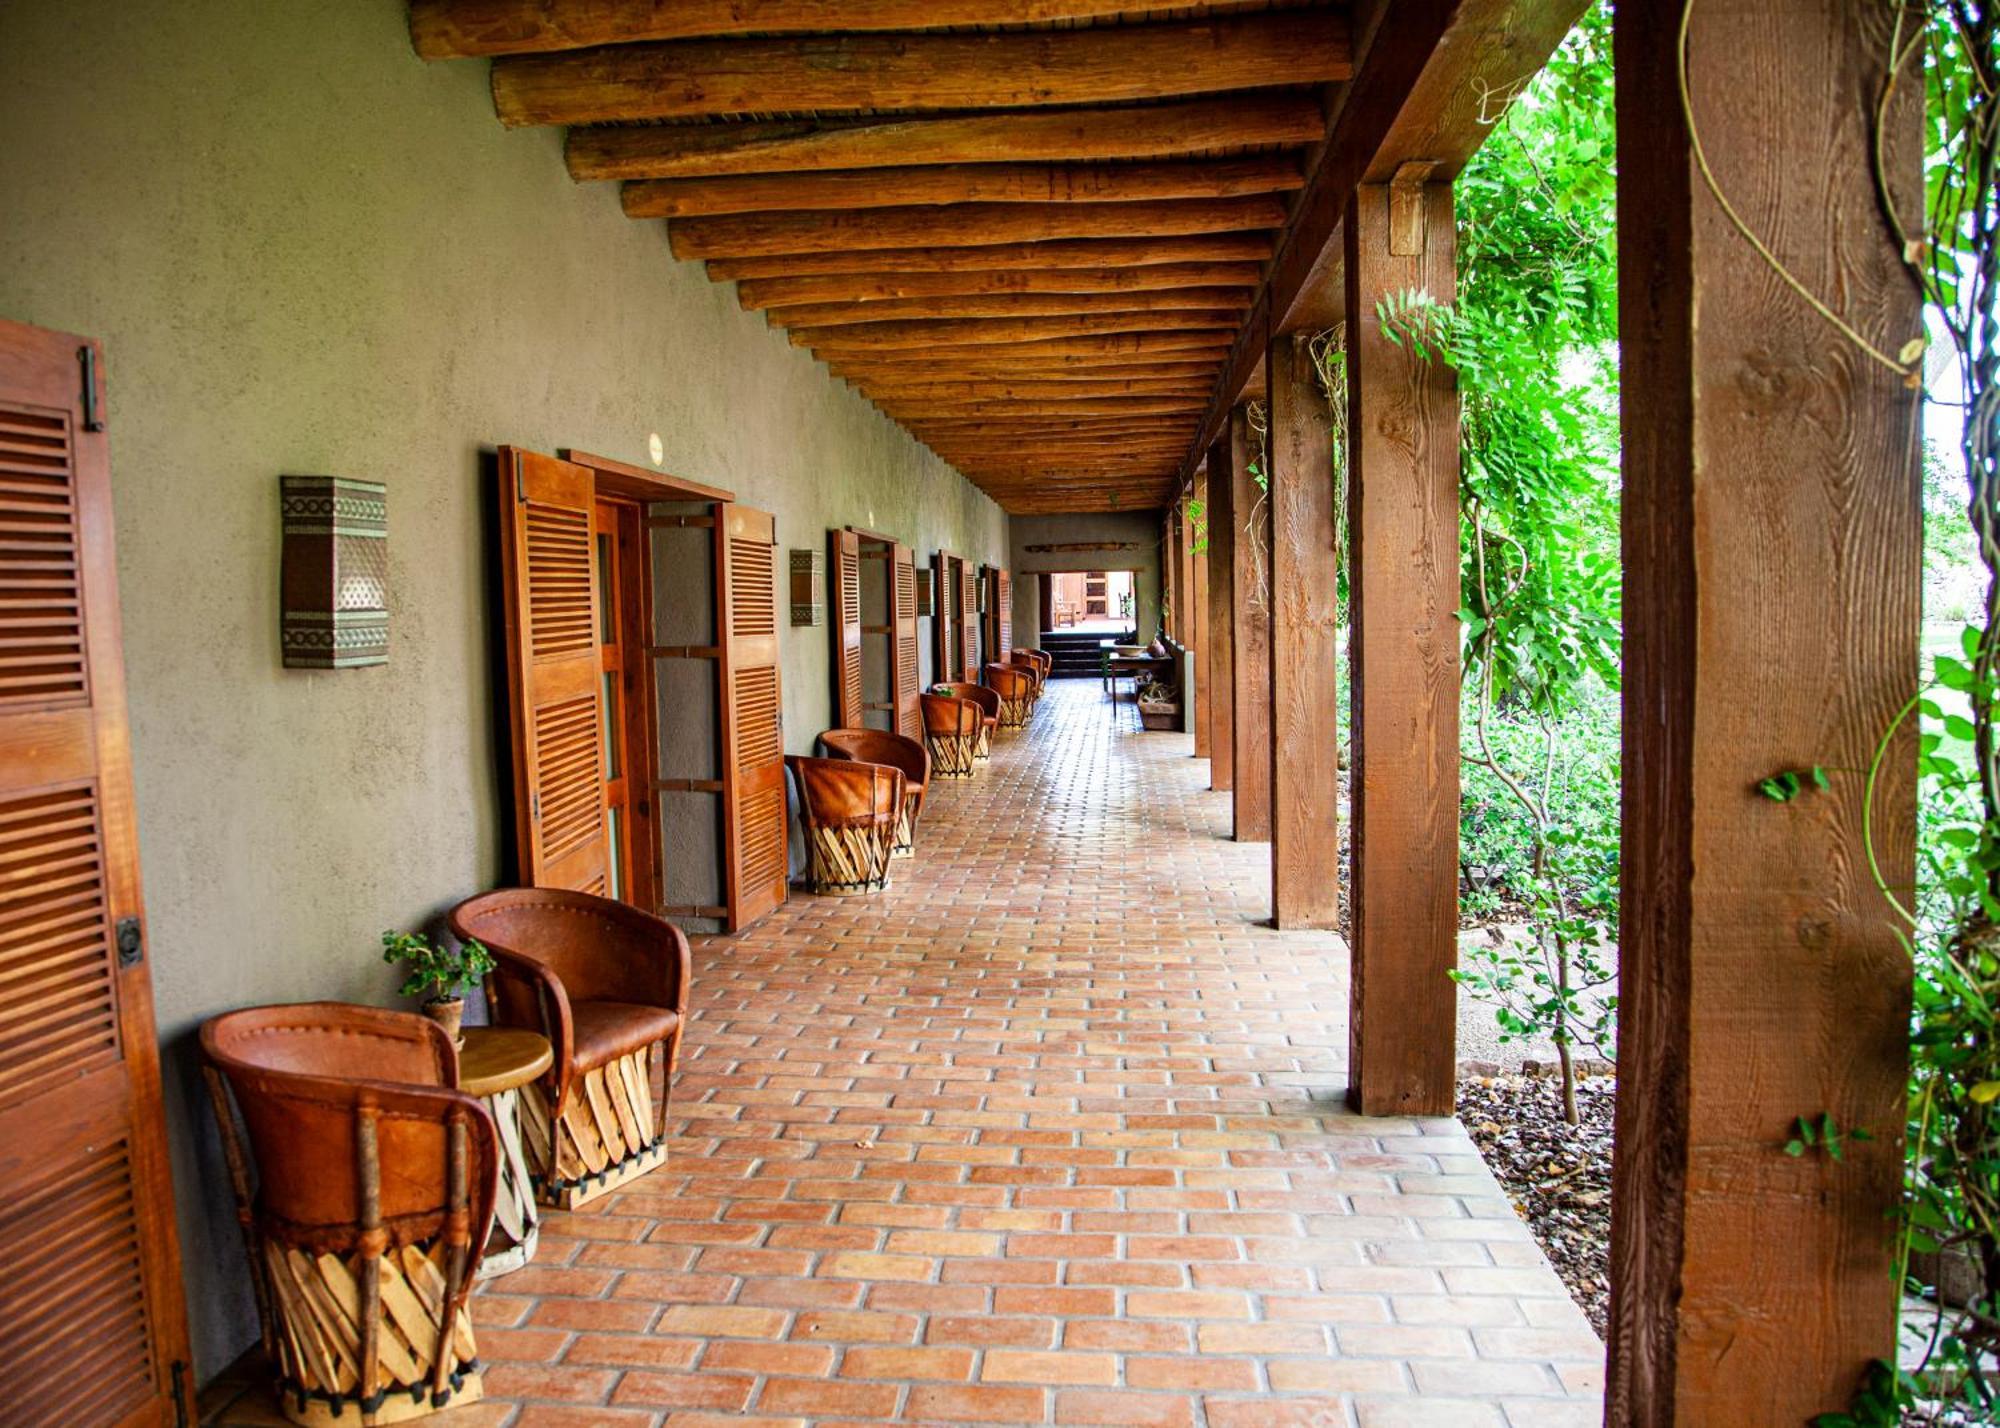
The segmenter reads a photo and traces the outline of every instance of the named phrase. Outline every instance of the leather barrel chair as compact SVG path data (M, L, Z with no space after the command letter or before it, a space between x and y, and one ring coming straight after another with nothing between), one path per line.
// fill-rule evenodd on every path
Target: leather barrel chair
M203 1076L216 1115L252 1273L265 1353L276 1371L281 1411L294 1424L392 1423L477 1401L482 1393L468 1299L493 1212L500 1150L494 1126L482 1104L457 1089L457 1053L442 1027L422 1016L336 1002L250 1008L213 1017L200 1030Z
M575 1209L665 1162L664 1124L689 1001L690 955L686 937L678 928L628 905L575 890L536 888L498 890L461 902L449 916L451 930L461 939L476 938L490 949L497 963L486 984L492 1024L530 1029L547 1036L555 1057L548 1073L521 1093L522 1129L538 1200L558 1208ZM649 1075L656 1047L663 1067L657 1104Z
M998 726L1001 707L1001 698L997 691L986 685L966 682L947 682L934 685L931 692L949 697L970 700L981 707L982 721L975 757L981 760L990 759L993 735Z
M967 778L973 776L977 747L983 725L983 711L979 705L969 700L925 693L920 699L926 746L931 756L933 773L939 778Z
M1016 729L1025 725L1031 716L1033 705L1033 675L1027 667L1011 664L988 664L985 668L985 682L1000 695L999 726L1005 729Z
M1033 696L1037 701L1042 695L1053 665L1053 655L1041 650L1032 648L1018 648L1011 651L1009 656L1010 662L1029 667L1033 673Z
M818 742L830 758L896 767L904 776L904 801L895 832L893 857L913 857L914 842L929 777L930 758L921 741L896 733L872 729L836 729L823 732Z
M852 896L881 890L886 886L898 828L905 811L905 779L900 769L884 764L792 755L784 760L798 790L800 817L807 843L809 880L814 892L835 896Z

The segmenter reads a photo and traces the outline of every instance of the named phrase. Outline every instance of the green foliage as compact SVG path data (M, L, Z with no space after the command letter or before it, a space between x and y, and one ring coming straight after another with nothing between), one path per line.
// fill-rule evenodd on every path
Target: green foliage
M1844 1160L1845 1145L1849 1140L1863 1142L1873 1139L1871 1133L1863 1128L1842 1129L1831 1112L1822 1112L1817 1117L1803 1116L1794 1119L1792 1137L1784 1145L1785 1154L1801 1159L1810 1151L1818 1151L1837 1163Z
M447 1000L477 986L495 965L489 950L474 938L455 948L438 945L424 935L385 931L382 935L384 963L403 966L408 973L398 992L405 996L421 996L427 1001Z

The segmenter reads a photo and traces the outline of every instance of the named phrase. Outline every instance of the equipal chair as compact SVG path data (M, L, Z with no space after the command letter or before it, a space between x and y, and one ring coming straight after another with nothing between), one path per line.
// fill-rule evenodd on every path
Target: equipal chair
M853 896L882 890L887 885L889 869L906 804L905 781L900 769L886 764L791 755L785 761L798 789L801 822L807 842L809 880L814 892L832 896Z
M249 1008L213 1017L200 1030L203 1075L216 1115L251 1269L266 1354L277 1373L281 1412L293 1424L391 1424L477 1401L482 1391L467 1301L493 1212L500 1150L493 1121L478 1100L455 1089L459 1063L451 1040L436 1023L417 1015L335 1002Z
M920 699L926 746L931 756L933 772L939 778L968 778L973 776L977 748L983 726L983 712L980 705L970 700L926 693Z
M978 760L990 759L993 735L998 726L1001 703L1000 695L987 685L965 682L944 682L932 686L932 692L945 696L969 700L980 706L982 718L980 733L974 755Z
M485 943L497 963L486 984L492 1023L538 1031L549 1039L555 1057L548 1073L521 1093L523 1133L538 1200L558 1208L575 1209L665 1162L664 1123L688 1005L691 957L681 930L634 907L585 893L550 887L491 891L458 904L448 919L455 936ZM661 1048L663 1071L659 1104L654 1105L649 1072L654 1047Z
M985 666L985 683L999 694L1000 700L999 724L1001 728L1016 729L1026 725L1032 714L1034 699L1034 676L1029 668L1021 665L992 663Z
M911 857L929 775L930 758L921 741L897 733L872 729L836 729L823 732L818 741L829 757L842 760L896 767L904 776L904 800L896 828L892 857Z
M1032 699L1038 701L1042 695L1053 666L1053 656L1039 649L1027 648L1017 648L1010 652L1009 659L1011 663L1031 668L1033 679Z

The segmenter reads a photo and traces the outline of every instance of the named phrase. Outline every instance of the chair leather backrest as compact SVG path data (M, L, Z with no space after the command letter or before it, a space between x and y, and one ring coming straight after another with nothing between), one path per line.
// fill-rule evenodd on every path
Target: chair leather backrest
M893 732L871 729L836 729L823 732L818 741L831 758L884 765L900 769L910 787L921 788L927 783L930 766L929 755L921 741Z
M943 695L968 700L979 705L985 716L997 719L1000 710L1001 696L997 691L987 685L963 682L950 682L933 686L936 692Z
M562 984L570 1002L599 1000L657 1002L658 992L635 996L633 969L651 962L641 950L665 941L680 943L685 964L685 936L670 924L626 904L578 891L549 888L518 888L493 891L458 904L448 918L453 933L461 939L476 938L493 950L528 958L548 968ZM532 1027L542 1024L535 1005L506 1006L505 1024ZM491 987L500 1001L533 993L507 978L494 978Z
M925 732L935 735L968 735L977 733L983 721L979 706L967 700L945 696L926 694L920 697Z
M784 760L798 787L803 819L809 824L827 827L853 823L893 820L898 814L904 799L904 779L900 770L887 765L841 759L824 759L791 754Z
M1026 697L1032 688L1032 674L1022 666L995 664L985 666L986 683L1004 698L1020 699Z
M214 1017L201 1028L202 1054L227 1080L250 1140L258 1181L256 1208L266 1229L286 1241L334 1251L354 1244L362 1218L361 1136L356 1122L365 1114L374 1118L380 1222L397 1244L429 1239L446 1229L449 1215L449 1122L456 1116L466 1127L470 1244L482 1244L496 1186L498 1143L491 1117L477 1100L456 1090L457 1055L441 1028L422 1016L336 1003L251 1008Z

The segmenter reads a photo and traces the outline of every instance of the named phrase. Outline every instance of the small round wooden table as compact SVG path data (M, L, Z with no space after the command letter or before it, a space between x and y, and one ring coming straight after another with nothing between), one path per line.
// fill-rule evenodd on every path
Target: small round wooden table
M519 1092L550 1069L554 1057L548 1040L538 1033L517 1028L472 1027L464 1030L460 1059L460 1089L485 1102L498 1132L500 1159L493 1225L477 1277L485 1278L506 1273L526 1265L533 1256L538 1239L539 1215L522 1145Z

